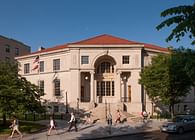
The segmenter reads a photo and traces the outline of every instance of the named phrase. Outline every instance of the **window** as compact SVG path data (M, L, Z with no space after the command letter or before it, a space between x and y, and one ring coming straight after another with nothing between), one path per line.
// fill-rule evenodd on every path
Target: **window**
M40 80L39 83L39 88L43 93L44 91L44 80Z
M104 96L105 96L105 82L103 80L101 83L101 95Z
M54 106L54 112L59 112L59 106Z
M81 64L88 64L89 62L89 56L81 56Z
M56 96L60 96L60 80L59 79L55 79L54 82L54 95Z
M123 56L122 59L122 63L125 64L129 64L129 56Z
M10 53L10 45L6 44L6 48L5 49L6 53Z
M112 81L112 96L114 96L114 81Z
M44 72L44 61L40 61L39 66L40 64L40 70L39 68L40 72Z
M114 81L97 81L97 96L114 96Z
M110 96L111 94L110 81L106 81L106 96Z
M30 73L30 64L28 63L26 64L24 64L24 74Z
M18 56L19 54L19 48L15 48L15 55Z
M100 90L101 86L101 84L100 86L101 82L97 81L97 96L100 96L101 94L101 88Z
M103 62L98 66L97 71L98 74L105 73L114 73L114 65L110 65L112 64L109 62Z
M54 59L53 62L53 71L61 70L60 69L60 59Z

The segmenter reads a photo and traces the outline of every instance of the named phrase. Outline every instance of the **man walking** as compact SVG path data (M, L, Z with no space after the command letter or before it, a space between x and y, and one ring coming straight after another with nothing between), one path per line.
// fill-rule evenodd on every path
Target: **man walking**
M75 116L73 112L71 112L71 118L69 122L67 122L71 124L70 125L68 131L69 132L74 125L75 128L76 133L77 132L77 128L76 124L77 122Z

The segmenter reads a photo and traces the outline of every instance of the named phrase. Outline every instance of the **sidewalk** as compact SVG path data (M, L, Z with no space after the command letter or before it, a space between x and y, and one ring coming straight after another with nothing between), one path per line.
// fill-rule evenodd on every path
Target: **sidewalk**
M144 132L149 131L159 130L159 126L165 121L155 120L151 120L146 124L141 123L143 122L126 122L122 124L113 125L110 127L108 126L106 122L98 122L94 124L89 124L87 125L83 124L79 124L78 127L78 132L75 132L74 129L70 132L67 132L68 127L68 123L63 120L57 120L57 125L58 123L57 130L57 134L55 134L55 131L52 131L52 135L48 136L47 135L47 130L43 130L43 131L32 134L24 134L24 138L23 136L22 140L78 140L91 139L95 139L99 138L116 136L121 135L131 134L140 133ZM48 124L48 120L44 120L46 121L41 121L38 123L44 124ZM14 140L18 140L20 139L18 135L15 135L15 137L11 139ZM11 140L10 138L6 138L0 137L0 140Z

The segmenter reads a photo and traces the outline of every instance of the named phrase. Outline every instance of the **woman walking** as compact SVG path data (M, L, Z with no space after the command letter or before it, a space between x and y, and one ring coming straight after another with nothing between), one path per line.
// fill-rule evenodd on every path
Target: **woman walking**
M15 131L19 134L22 139L23 135L22 134L19 130L19 122L17 118L15 117L17 116L12 117L14 118L12 125L9 127L12 128L12 132L10 138L12 138L15 132Z
M47 135L49 136L51 133L52 129L55 129L57 135L57 132L54 119L52 118L54 117L50 117L50 127Z

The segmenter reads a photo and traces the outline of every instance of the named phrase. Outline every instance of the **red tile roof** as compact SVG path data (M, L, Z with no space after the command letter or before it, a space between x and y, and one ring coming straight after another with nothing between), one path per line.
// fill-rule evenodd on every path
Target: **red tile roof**
M140 43L132 41L131 41L117 37L109 35L103 34L105 35L101 35L91 38L77 42L72 43L70 44L79 45L127 45L136 44L140 44Z
M47 52L49 52L62 49L69 47L69 45L144 45L144 48L152 49L162 51L168 51L168 48L162 48L162 47L150 44L143 43L139 42L131 41L117 37L110 35L104 34L102 35L101 35L84 40L83 40L76 42L66 44L62 45L59 45L51 48L43 49L43 50L31 53L30 55L35 54Z
M150 44L143 43L139 42L131 41L117 37L105 34L103 35L101 35L91 38L77 42L71 43L69 44L76 45L136 45L134 44L139 45L144 45L144 48L152 49L162 51L168 51L168 49L166 48L162 48L162 47Z
M68 45L66 44L62 45L59 45L54 47L43 49L39 51L35 52L32 52L31 55L34 54L42 53L47 52L58 50L60 50L68 47Z

